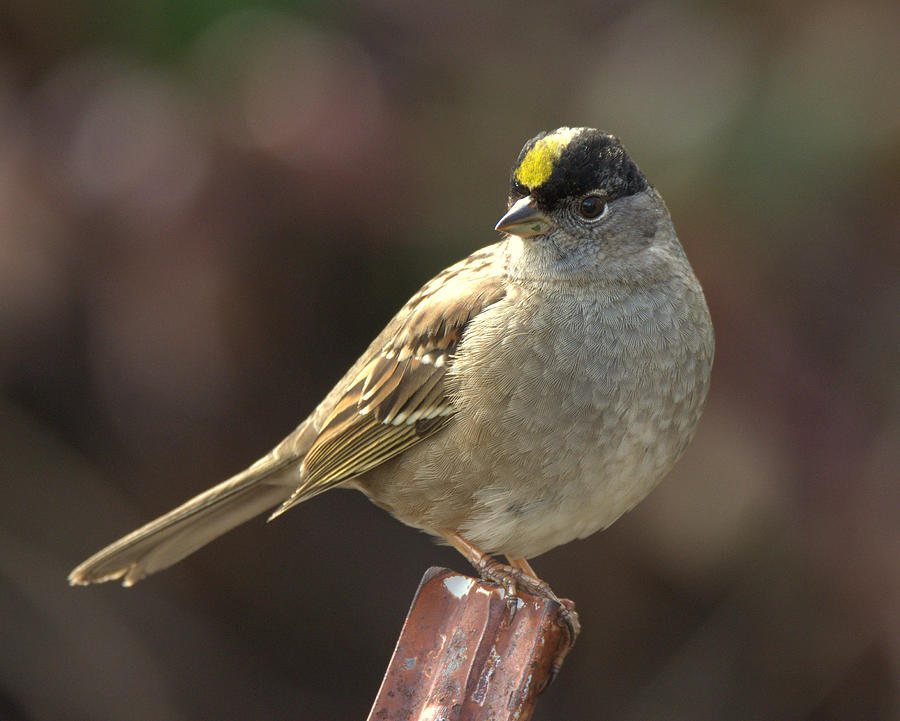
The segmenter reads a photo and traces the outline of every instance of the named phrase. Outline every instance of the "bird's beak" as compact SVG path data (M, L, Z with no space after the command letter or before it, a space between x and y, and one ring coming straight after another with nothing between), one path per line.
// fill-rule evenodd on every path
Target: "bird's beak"
M549 217L538 208L530 195L517 200L496 225L495 230L525 238L543 234L549 231L553 224Z

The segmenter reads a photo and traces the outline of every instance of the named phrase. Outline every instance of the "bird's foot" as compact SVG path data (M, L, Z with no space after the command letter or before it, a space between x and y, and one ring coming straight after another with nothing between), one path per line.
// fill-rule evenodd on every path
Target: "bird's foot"
M504 587L515 604L517 591L521 590L532 595L553 600L560 605L559 618L560 624L568 630L568 647L572 647L581 630L581 624L573 602L568 599L560 598L545 581L521 568L504 564L489 555L485 554L474 565L481 577Z
M566 656L573 646L581 630L581 624L573 602L559 597L546 582L539 578L525 558L517 558L509 557L510 565L504 564L485 552L457 533L447 532L442 534L447 541L467 558L482 578L502 586L506 590L510 619L514 616L518 603L517 593L520 589L532 595L550 599L559 604L557 621L567 632L567 643L553 660L547 686L556 677Z

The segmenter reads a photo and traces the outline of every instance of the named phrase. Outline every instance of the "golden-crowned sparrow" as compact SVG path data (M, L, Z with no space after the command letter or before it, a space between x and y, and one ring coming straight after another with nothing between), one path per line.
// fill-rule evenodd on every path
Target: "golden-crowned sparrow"
M357 488L401 521L450 542L486 577L556 598L525 560L607 526L638 503L673 465L692 437L704 404L714 352L713 330L703 292L681 247L663 201L614 136L592 129L564 127L526 142L512 171L508 211L495 227L506 237L441 272L412 297L307 419L265 457L243 471L103 549L76 568L68 578L73 585L119 579L127 586L176 562L242 522L277 506L274 515L335 486ZM488 553L505 553L511 566L502 565Z

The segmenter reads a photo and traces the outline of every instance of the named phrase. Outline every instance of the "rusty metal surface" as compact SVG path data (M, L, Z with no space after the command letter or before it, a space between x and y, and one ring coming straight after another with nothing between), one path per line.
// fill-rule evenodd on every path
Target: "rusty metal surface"
M369 716L369 721L411 721L528 720L531 716L537 696L549 680L553 660L567 647L569 634L557 623L558 604L548 599L521 594L514 614L510 613L504 590L492 584L445 569L431 568L425 573L406 620L384 679Z

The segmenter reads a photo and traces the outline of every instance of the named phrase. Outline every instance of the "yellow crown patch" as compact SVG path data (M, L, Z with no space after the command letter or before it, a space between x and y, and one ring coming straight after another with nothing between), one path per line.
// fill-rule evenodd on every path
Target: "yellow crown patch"
M526 154L515 173L516 180L528 188L536 188L543 184L550 176L556 162L560 157L564 149L576 134L580 132L581 128L565 128L559 129L552 134L546 136L537 141L532 149Z

